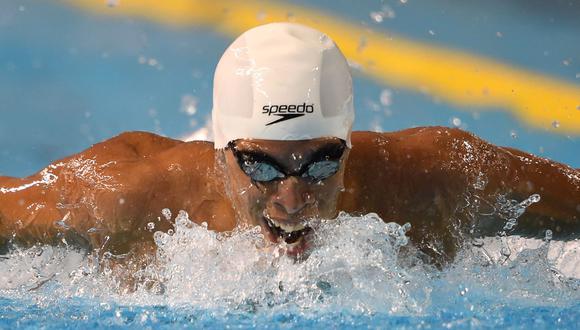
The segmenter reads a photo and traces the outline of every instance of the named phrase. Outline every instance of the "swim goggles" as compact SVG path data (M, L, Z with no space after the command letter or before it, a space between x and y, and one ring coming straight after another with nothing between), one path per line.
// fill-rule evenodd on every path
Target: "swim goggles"
M283 179L292 176L300 177L314 183L319 182L330 177L338 172L342 156L346 146L345 142L341 140L341 144L332 144L319 150L313 154L309 163L303 165L296 171L286 171L271 157L265 153L253 151L241 151L236 148L234 140L228 144L227 149L231 149L242 171L254 181L265 183Z

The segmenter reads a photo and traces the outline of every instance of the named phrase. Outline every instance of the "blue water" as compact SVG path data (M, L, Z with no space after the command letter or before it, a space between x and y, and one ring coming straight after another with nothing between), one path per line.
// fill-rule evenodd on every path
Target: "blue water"
M233 40L204 26L173 28L138 19L113 16L97 16L68 7L57 1L7 0L0 3L0 116L0 174L22 176L38 171L49 162L82 150L94 143L128 130L152 131L177 138L204 126L209 118L212 97L211 88L214 67L224 49ZM539 2L514 1L509 3L498 0L481 2L429 1L358 1L356 7L349 1L322 1L291 1L291 3L326 9L341 19L367 26L375 30L485 56L519 68L552 76L576 85L580 85L580 42L576 42L580 31L578 2L556 1L546 5ZM559 134L557 129L538 130L527 127L503 109L484 111L457 108L422 93L379 84L355 72L354 81L356 115L355 130L378 129L388 131L426 125L450 126L453 118L460 118L462 127L496 144L514 147L578 167L580 159L578 136ZM389 4L398 16L378 24L371 20L369 13L380 9L384 4ZM184 96L193 96L197 102L195 114L188 114L181 109ZM392 93L391 104L386 107L380 103L381 92L386 89ZM157 61L159 65L147 65L150 59Z
M38 328L41 324L45 329L92 328L145 328L164 329L187 328L244 329L248 328L267 329L341 328L358 329L381 328L424 329L452 328L456 329L479 328L548 329L561 328L576 329L580 321L580 304L565 308L543 307L526 307L516 308L508 306L496 310L490 309L480 312L461 310L442 311L426 316L395 316L383 313L367 315L356 314L346 311L315 313L305 316L291 310L272 314L268 313L249 313L244 311L198 310L192 307L168 308L166 306L136 307L97 304L80 301L65 301L46 307L39 306L33 302L18 300L0 299L0 307L3 313L0 317L2 328Z
M353 220L333 228L311 259L296 265L270 251L255 250L260 239L244 232L222 241L202 228L176 230L176 236L161 237L159 249L165 252L157 269L147 269L145 276L164 279L166 284L161 293L144 290L124 293L117 277L94 269L92 256L62 247L36 247L16 250L0 258L0 328L180 328L391 328L578 328L580 316L580 285L559 271L572 261L550 257L559 247L524 250L507 261L482 256L481 250L466 246L456 262L441 271L419 263L413 253L405 256L393 242L381 240L384 228L376 223ZM144 130L179 138L206 126L211 107L211 79L217 59L231 40L207 27L172 28L133 18L92 15L66 6L58 1L8 0L0 2L0 175L25 176L39 170L49 163L126 130ZM477 54L580 85L579 2L555 0L548 5L539 1L357 1L295 1L290 3L325 9L338 17L380 31ZM555 130L537 130L526 126L504 110L459 109L414 91L380 85L355 71L356 130L392 130L425 125L451 125L452 119L460 118L462 127L496 144L512 146L580 168L579 135L564 135ZM397 16L378 24L371 20L369 13L388 4ZM389 104L381 104L380 97L385 90L391 95ZM195 104L195 112L184 111L184 106Z

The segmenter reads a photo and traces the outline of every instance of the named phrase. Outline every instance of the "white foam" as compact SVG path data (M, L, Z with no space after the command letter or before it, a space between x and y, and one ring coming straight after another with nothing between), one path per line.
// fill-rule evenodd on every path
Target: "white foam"
M312 221L312 252L306 260L297 262L283 254L285 245L273 246L266 244L258 228L240 229L232 233L217 233L191 222L183 211L176 217L174 229L167 233L157 232L154 237L158 248L158 262L131 275L147 280L149 289L142 287L134 293L123 293L121 282L110 269L97 270L92 256L64 247L37 246L29 249L16 249L0 260L0 297L31 297L48 305L61 299L78 297L116 304L187 306L213 310L272 311L294 310L306 314L310 311L343 310L366 313L384 312L398 314L422 315L447 304L459 303L477 305L490 300L502 306L514 301L540 305L548 303L563 304L579 300L580 293L565 275L568 267L578 268L568 260L578 260L578 244L571 250L557 242L549 242L550 249L541 250L548 243L529 241L519 249L511 244L512 254L508 263L481 255L480 248L462 250L454 264L441 271L423 264L411 246L407 246L406 226L383 222L375 213L359 217L342 214L335 220ZM496 242L484 241L484 248L490 252ZM561 267L560 271L553 271L554 267ZM499 250L489 254L501 254Z
M296 262L282 253L285 246L266 246L258 227L251 229L238 231L231 235L213 233L190 222L182 212L176 219L175 232L171 235L158 232L155 237L159 250L159 256L163 267L154 269L150 275L163 279L166 294L172 297L172 303L191 303L209 308L226 305L235 306L246 304L267 304L279 306L293 306L302 309L338 305L361 311L403 311L420 309L421 303L415 301L408 292L413 288L407 285L411 276L398 265L398 249L406 243L405 228L393 223L386 224L374 214L361 217L352 217L342 214L334 221L322 221L314 224L314 233L311 240L315 247L311 255L304 262Z
M546 259L553 270L568 278L580 279L580 242L578 239L569 241L547 241L543 239L535 238L526 238L516 235L505 237L504 241L494 237L488 237L483 239L484 244L480 249L475 249L481 252L493 262L509 265L513 264L524 251L545 249L546 253ZM509 258L500 252L506 244L510 251Z

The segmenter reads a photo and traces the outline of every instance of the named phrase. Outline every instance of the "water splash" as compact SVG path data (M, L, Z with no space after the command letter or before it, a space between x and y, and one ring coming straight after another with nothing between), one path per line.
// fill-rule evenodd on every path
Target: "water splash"
M207 231L204 226L195 225L183 211L176 217L174 234L156 232L155 238L162 267L156 266L149 270L148 276L161 278L167 294L172 297L173 303L191 303L208 308L227 305L232 308L261 308L265 306L290 307L305 310L339 305L354 310L364 312L391 311L419 311L422 305L415 297L427 295L409 294L422 286L415 288L410 284L413 277L398 264L399 249L407 244L408 238L404 235L410 226L391 223L385 224L375 213L355 218L342 213L336 220L311 222L313 232L310 237L313 247L312 252L306 260L299 262L284 256L285 244L270 246L265 244L259 227L224 234Z
M203 310L233 312L245 315L285 315L290 312L302 315L317 315L342 311L359 314L420 315L439 312L445 308L454 310L463 305L466 313L489 310L512 304L529 306L550 304L565 305L578 299L579 291L571 289L576 284L554 270L554 256L567 250L557 241L538 240L542 245L519 248L508 268L481 255L480 248L462 250L454 264L443 270L424 265L408 239L409 225L386 223L375 214L352 216L342 213L334 220L312 220L311 248L309 257L299 262L284 255L285 244L275 246L266 244L258 227L242 229L229 233L218 233L208 230L206 224L197 225L189 220L185 211L175 216L174 228L167 232L156 232L157 261L144 268L133 271L133 277L142 279L143 283L135 292L125 292L114 268L103 268L96 256L65 247L36 246L28 249L15 249L0 261L0 297L12 299L32 299L41 306L52 306L63 299L83 299L110 306L120 305L161 306L177 310L188 306ZM103 259L114 260L121 257L103 253ZM483 245L489 252L493 244L487 241ZM518 204L527 204L538 198L534 197ZM121 319L126 316L121 307ZM109 307L114 318L114 307Z

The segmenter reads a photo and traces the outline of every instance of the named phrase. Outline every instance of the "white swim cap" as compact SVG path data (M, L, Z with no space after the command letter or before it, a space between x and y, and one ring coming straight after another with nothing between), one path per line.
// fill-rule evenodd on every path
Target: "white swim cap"
M346 60L333 41L323 33L305 26L292 23L274 23L256 27L245 32L228 47L217 66L214 79L212 119L216 149L225 148L230 141L238 139L297 140L327 137L335 137L345 140L350 148L350 136L354 115L352 92L352 80Z

